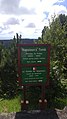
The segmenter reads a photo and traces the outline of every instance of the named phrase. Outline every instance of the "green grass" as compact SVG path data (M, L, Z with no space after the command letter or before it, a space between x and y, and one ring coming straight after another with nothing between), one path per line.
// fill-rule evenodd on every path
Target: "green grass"
M5 113L6 111L6 113L15 112L19 112L21 107L20 106L20 98L18 97L15 98L10 100L4 99L5 100L0 100L0 113L3 113L1 112Z
M20 96L17 97L13 99L7 100L9 99L0 99L0 113L4 112L3 113L17 112L21 111L20 98ZM50 103L48 100L48 105L47 109L49 106L50 109L53 108L63 109L66 105L67 107L67 98L57 98L55 99L50 101ZM31 105L32 109L33 107L32 106L34 105ZM30 105L29 104L29 106L30 106Z
M55 101L55 107L61 109L63 109L66 105L67 107L67 98L57 98Z
M55 98L55 99L50 101L48 105L48 108L54 108L61 109L62 110L66 105L67 107L67 98Z

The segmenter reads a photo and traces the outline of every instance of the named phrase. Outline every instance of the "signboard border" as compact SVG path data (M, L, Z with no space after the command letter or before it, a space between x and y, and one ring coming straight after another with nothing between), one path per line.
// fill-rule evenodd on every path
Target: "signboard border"
M40 86L44 84L40 83L36 83L32 84L34 83L29 84L31 83L26 84L22 84L22 80L24 79L21 79L21 68L24 66L28 67L29 66L46 66L48 71L47 74L48 72L47 76L47 80L45 84L43 85L48 86L49 85L50 73L50 44L17 44L18 50L18 77L19 85L22 86L34 86L34 85L38 86L39 85ZM20 60L21 62L21 47L25 47L26 46L45 46L43 47L47 46L48 48L48 57L47 55L48 59L46 60L48 60L47 64L21 64Z

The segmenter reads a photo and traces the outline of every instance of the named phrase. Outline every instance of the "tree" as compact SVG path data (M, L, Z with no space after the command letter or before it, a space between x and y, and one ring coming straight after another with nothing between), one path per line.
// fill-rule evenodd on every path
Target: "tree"
M3 45L0 45L0 97L7 98L11 98L15 96L17 92L16 93L17 89L17 84L18 86L17 79L17 51L16 40L18 40L14 38L12 41L11 46L8 48L3 47Z
M42 38L41 41L42 43L42 39L43 41L43 43L47 43L51 44L51 70L50 74L51 74L50 76L53 81L54 79L55 85L52 85L54 86L52 87L56 86L55 89L56 87L56 90L55 94L59 92L57 91L58 89L61 94L61 90L58 86L58 84L61 88L62 87L61 80L63 79L65 80L67 76L67 69L66 71L67 67L67 16L60 14L58 17L54 17L53 16L52 21L53 22L49 23L49 27L48 28L47 26L45 31L45 26L43 30L44 32L42 32L43 39ZM59 96L61 95L60 93Z

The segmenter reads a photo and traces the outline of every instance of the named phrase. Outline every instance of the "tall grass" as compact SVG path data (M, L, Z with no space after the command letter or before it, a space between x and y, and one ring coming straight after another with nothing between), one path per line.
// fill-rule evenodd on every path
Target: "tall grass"
M5 113L15 112L19 112L21 110L20 103L20 97L16 97L16 98L8 100L7 99L1 100L0 101L0 113L4 112L3 113L7 112Z

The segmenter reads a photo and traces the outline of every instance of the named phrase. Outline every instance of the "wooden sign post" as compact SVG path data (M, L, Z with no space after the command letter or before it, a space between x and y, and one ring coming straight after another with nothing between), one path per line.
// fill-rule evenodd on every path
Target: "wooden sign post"
M42 109L45 107L43 107L45 102L46 102L45 97L45 88L48 84L49 86L49 79L50 75L49 77L50 71L50 45L48 44L17 44L18 48L18 73L19 77L18 78L19 84L22 88L23 86L24 96L24 100L20 102L22 102L24 106L24 109L26 109L26 105L29 103L26 99L26 86L41 86L42 88L42 97L39 101L40 104Z

